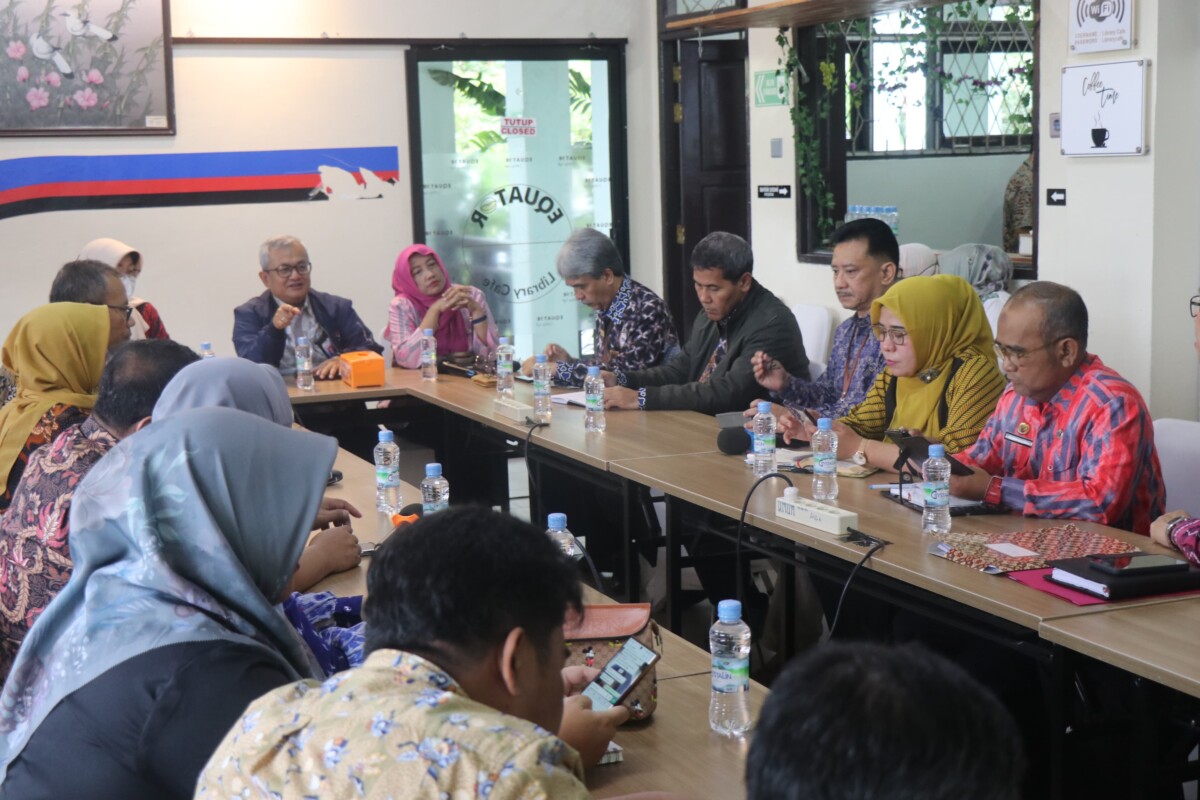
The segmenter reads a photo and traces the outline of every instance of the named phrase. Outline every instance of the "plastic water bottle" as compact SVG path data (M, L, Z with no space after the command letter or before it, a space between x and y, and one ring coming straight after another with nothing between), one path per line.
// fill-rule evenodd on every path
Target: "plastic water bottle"
M813 452L813 500L828 501L836 500L838 493L837 468L838 434L832 429L832 418L823 417L818 420L818 429L812 438L811 445Z
M606 427L604 403L604 383L600 375L600 366L588 366L587 371L587 376L584 382L585 400L585 431L604 432Z
M740 737L749 730L751 723L748 703L749 677L749 658L751 646L751 632L749 626L741 620L741 603L736 600L722 600L718 605L718 620L710 629L709 636L712 661L712 690L709 713L709 720L712 730L724 736Z
M898 207L894 205L885 206L885 220L889 225L894 235L898 237L899 232L898 219Z
M450 488L448 482L442 475L442 468L440 463L431 463L426 465L426 476L422 481L420 486L422 497L423 514L428 514L448 509L449 504Z
M550 513L548 517L548 525L547 534L561 550L566 555L574 559L582 559L583 553L575 537L567 528L567 518L565 514L559 513Z
M373 453L376 472L376 509L387 514L398 513L402 507L399 470L400 452L398 447L394 442L394 436L391 430L379 431L378 442Z
M771 411L771 403L767 401L760 401L757 406L758 412L753 419L753 453L754 473L756 477L762 477L776 471L776 418Z
M509 343L508 337L500 337L496 355L497 394L499 398L513 400L514 392L513 363L515 355L515 350Z
M551 387L551 369L545 354L536 354L533 370L534 420L538 423L550 423L552 414Z
M432 329L427 328L423 330L421 345L420 364L421 376L423 380L432 381L437 379L437 342Z
M205 341L200 343L200 355L202 359L207 359L216 358L215 353L213 350L211 342Z
M949 480L951 472L950 462L945 458L944 445L932 443L929 447L929 455L922 467L924 507L922 517L922 528L924 533L948 533L951 529L951 520L949 508Z
M307 391L313 390L314 385L312 349L307 337L300 336L296 339L295 348L296 384L299 389Z

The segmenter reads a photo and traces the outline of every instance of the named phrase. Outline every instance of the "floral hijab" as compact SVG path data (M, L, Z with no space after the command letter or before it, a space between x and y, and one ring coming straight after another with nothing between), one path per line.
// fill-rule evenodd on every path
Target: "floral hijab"
M92 469L76 490L70 516L71 550L75 565L71 581L38 619L21 648L0 700L0 779L43 720L61 700L115 666L152 649L185 642L228 641L259 647L295 678L320 676L300 639L273 605L292 573L305 543L338 447L332 438L290 429L235 409L205 408L183 412L124 440Z

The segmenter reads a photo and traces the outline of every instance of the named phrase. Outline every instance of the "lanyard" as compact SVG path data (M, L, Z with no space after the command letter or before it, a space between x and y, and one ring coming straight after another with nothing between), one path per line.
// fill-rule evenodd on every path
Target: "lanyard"
M866 328L866 335L862 337L862 341L859 346L854 356L853 360L848 366L844 374L843 383L843 390L840 399L844 399L848 393L858 361L868 341L868 337L872 335L870 328ZM853 347L854 339L851 338L850 347Z

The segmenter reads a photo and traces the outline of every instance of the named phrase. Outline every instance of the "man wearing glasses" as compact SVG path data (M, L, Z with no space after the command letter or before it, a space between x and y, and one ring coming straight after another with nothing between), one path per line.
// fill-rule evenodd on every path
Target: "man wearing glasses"
M956 458L974 469L973 476L951 476L951 493L959 497L1001 503L1028 516L1094 521L1148 535L1151 522L1163 512L1165 495L1149 411L1135 387L1087 351L1088 313L1082 298L1073 289L1043 280L1018 289L1000 313L995 347L1009 385L974 446Z
M315 378L322 380L338 378L338 360L334 357L345 352L368 350L382 353L382 348L374 341L369 329L354 310L350 300L311 289L310 275L313 268L306 249L295 236L272 237L262 244L259 252L260 278L267 291L236 308L233 340L237 354L246 359L274 366L285 376L295 374L295 342L300 337L307 337L312 346Z

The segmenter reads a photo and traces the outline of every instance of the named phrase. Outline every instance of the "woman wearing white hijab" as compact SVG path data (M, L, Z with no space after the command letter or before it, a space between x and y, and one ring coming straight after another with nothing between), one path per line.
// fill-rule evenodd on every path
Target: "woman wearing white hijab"
M0 701L0 798L191 798L199 771L248 703L267 691L301 678L321 675L308 650L274 607L305 545L338 446L332 438L286 428L240 410L204 408L184 412L148 427L111 450L78 486L71 513L71 549L75 562L72 579L37 621L22 646Z
M166 339L170 338L155 307L146 300L135 295L136 280L144 267L144 259L139 251L117 240L109 238L99 238L85 245L78 258L95 260L110 266L118 271L127 294L129 304L133 309L131 317L131 339L136 340L149 338Z

